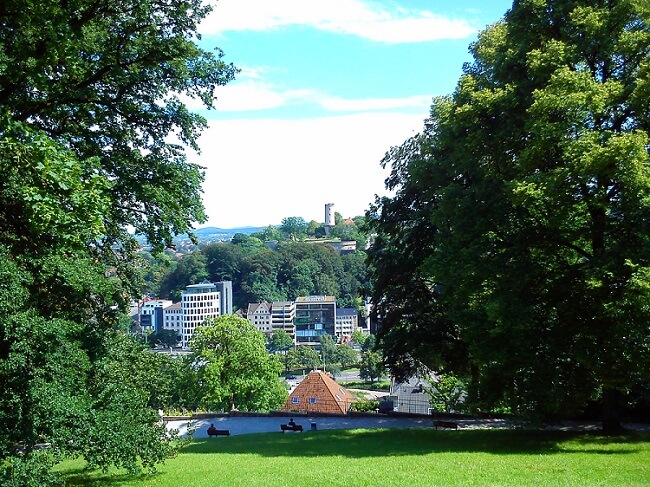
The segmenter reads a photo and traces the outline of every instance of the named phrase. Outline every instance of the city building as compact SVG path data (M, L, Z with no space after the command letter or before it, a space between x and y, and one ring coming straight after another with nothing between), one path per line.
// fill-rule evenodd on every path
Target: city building
M294 322L296 309L294 301L273 301L271 308L272 327L274 332L280 330L284 331L291 336L295 344L295 327Z
M221 281L215 283L216 288L220 294L220 307L222 315L228 315L233 314L233 302L232 281Z
M181 338L183 348L187 347L187 345L196 328L200 326L207 317L216 317L221 315L221 298L217 286L213 283L205 283L190 285L182 292L181 299L182 318L183 326Z
M246 319L250 322L260 331L270 336L273 332L271 316L271 305L267 302L261 302L259 303L249 303L246 315Z
M339 308L336 310L335 327L335 334L339 343L346 343L351 337L353 332L358 329L358 319L359 321L358 311L354 308Z
M308 296L306 297L297 297L295 303L295 316L294 320L295 332L295 343L298 345L305 345L316 346L320 344L320 337L323 335L329 335L336 340L335 330L336 314L336 302L334 296Z
M183 325L183 320L182 305L179 301L179 303L175 303L163 309L163 328L167 330L171 330L175 332L178 338L179 343L182 339Z
M160 300L152 300L146 301L140 306L139 313L139 320L142 330L147 330L153 332L155 332L163 328L163 310L173 304L172 301L159 299Z

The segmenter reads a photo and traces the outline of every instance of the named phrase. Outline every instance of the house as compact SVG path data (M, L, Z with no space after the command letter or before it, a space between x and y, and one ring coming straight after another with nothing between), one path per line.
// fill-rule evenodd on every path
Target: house
M258 303L249 303L246 318L250 322L260 331L270 336L273 333L272 324L271 304L265 301Z
M430 382L417 377L410 377L407 381L400 383L392 379L390 389L390 397L394 402L394 411L402 413L428 414L432 414L433 410L431 406L431 397L426 389L431 387Z
M306 413L319 413L346 414L350 406L356 399L348 390L341 386L322 371L315 371L306 376L289 396L285 404L284 410Z

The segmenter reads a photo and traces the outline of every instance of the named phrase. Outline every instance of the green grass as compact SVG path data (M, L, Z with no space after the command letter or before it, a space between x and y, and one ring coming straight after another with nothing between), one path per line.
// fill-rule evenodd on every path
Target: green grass
M196 440L159 468L157 474L132 477L116 471L106 474L85 472L81 461L65 462L59 469L66 474L68 485L93 487L124 486L198 487L203 486L294 486L468 486L650 486L650 433L632 433L626 436L606 437L590 434L504 430L439 431L415 428L410 429L352 430L331 430L288 435L269 433Z

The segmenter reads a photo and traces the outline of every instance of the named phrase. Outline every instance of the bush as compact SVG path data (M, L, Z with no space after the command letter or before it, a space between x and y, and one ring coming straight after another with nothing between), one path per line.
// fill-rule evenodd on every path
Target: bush
M373 400L365 398L360 398L353 402L350 407L350 411L363 412L376 412L379 407L379 400Z

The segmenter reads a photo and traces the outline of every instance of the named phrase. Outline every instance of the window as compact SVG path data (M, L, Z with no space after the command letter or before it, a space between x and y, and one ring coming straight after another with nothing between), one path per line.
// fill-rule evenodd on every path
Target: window
M312 405L316 404L317 400L317 398L313 397L312 396L309 400L309 403Z
M298 404L299 402L299 397L295 396L292 399L292 403L294 404Z

